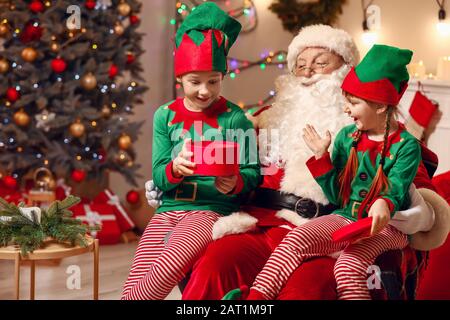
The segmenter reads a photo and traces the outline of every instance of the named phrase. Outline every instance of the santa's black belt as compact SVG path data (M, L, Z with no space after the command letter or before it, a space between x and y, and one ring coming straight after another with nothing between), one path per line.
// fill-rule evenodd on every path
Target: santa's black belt
M323 205L307 198L302 198L290 193L282 193L276 190L265 188L256 188L251 194L246 204L249 205L276 210L287 209L296 213L305 218L313 218L321 215L325 215L330 213L339 208L333 204Z

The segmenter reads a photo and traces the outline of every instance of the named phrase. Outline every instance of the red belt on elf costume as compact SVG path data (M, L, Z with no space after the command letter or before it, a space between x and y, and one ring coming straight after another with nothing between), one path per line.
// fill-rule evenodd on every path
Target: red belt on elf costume
M295 212L301 216L308 219L323 215L330 214L339 207L332 204L324 205L318 203L311 199L297 196L295 194L287 193L283 193L277 190L266 188L258 188L250 193L249 197L245 203L247 205L276 210L286 209Z

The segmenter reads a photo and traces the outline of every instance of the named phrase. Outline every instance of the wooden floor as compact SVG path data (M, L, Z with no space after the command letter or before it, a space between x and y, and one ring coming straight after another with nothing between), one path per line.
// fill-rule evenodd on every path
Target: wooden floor
M83 254L83 255L67 258L62 260L59 266L36 265L36 287L35 300L90 300L94 297L92 293L93 287L93 258L92 254ZM126 244L100 246L99 299L104 300L116 300L120 299L122 289L132 263L137 242ZM0 300L14 299L14 265L13 261L0 260ZM66 283L71 274L65 273L70 265L80 266L81 274L81 289L68 289ZM30 279L28 266L21 266L20 299L29 299L29 287ZM182 297L179 291L176 287L167 298L169 300L177 300Z

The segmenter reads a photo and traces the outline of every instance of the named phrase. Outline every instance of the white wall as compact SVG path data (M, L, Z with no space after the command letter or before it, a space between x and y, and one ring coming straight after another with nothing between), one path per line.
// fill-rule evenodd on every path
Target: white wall
M379 33L379 43L401 47L410 49L414 51L413 62L417 62L422 59L427 69L427 73L436 73L438 56L450 56L450 36L444 37L437 32L436 26L438 19L438 12L439 8L435 0L377 0L373 2L381 8L381 29ZM363 15L360 0L348 0L344 7L344 11L338 22L338 26L349 32L354 38L362 54L367 53L367 48L361 40ZM450 22L450 4L447 0L446 6L447 14L447 22Z

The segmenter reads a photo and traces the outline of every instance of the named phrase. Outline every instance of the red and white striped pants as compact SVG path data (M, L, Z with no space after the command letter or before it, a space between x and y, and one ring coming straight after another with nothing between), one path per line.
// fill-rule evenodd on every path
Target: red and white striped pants
M337 284L338 299L371 299L367 282L367 270L374 262L377 256L386 251L394 249L402 249L408 245L407 236L390 225L385 228L378 234L355 243L343 242L334 242L331 236L333 232L353 222L341 215L331 214L314 219L301 226L296 228L287 235L273 252L263 269L256 278L251 289L251 296L261 296L266 299L271 300L276 297L293 273L303 261L313 257L328 255L343 250L334 267L334 272Z
M220 216L219 214L211 211L171 211L155 215L147 226L136 250L134 261L122 293L122 300L163 300L192 267L197 260L204 252L207 246L212 240L212 227Z

